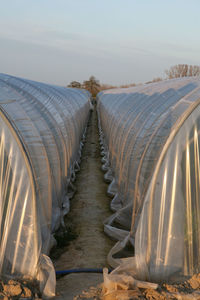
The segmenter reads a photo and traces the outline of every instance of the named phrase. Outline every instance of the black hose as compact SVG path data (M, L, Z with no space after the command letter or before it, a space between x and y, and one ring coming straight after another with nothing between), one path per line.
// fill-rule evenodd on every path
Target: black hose
M79 269L74 269L64 270L56 271L56 275L65 275L73 273L103 273L103 268L77 268ZM112 271L110 268L109 273Z

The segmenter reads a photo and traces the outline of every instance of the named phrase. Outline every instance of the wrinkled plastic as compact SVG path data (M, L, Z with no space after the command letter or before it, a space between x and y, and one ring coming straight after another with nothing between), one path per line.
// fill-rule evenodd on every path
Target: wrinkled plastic
M106 267L103 271L104 283L102 292L105 300L124 299L132 299L133 296L135 296L135 289L139 288L144 289L155 289L155 291L158 287L158 284L148 282L144 282L136 280L132 275L128 275L121 272L119 274L118 270L114 270L109 276L108 271Z
M105 176L110 179L109 193L112 197L111 208L115 213L105 223L105 232L119 241L108 256L109 263L114 266L120 265L124 270L123 259L116 259L112 257L124 248L129 241L134 247L134 253L128 264L126 258L126 265L132 265L134 269L134 275L135 279L158 282L164 280L182 280L200 271L200 179L199 158L200 122L200 80L196 78L182 78L125 89L117 89L101 92L98 96L98 108L101 146L103 156L103 170L107 172Z
M0 275L20 277L25 276L39 279L43 291L45 296L53 296L55 289L55 274L52 263L47 256L54 242L53 234L63 223L63 217L69 210L69 199L72 195L72 182L75 177L75 172L79 166L82 145L81 140L84 134L89 114L90 105L89 94L81 90L64 88L31 81L3 74L0 74L0 153L1 157L0 164L0 195L1 199L0 212L1 239L0 244Z

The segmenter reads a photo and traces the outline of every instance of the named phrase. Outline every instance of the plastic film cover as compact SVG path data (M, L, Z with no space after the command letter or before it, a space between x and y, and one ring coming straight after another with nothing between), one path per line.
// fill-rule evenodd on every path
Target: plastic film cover
M0 266L2 275L11 276L29 276L39 280L45 296L53 296L55 288L55 273L51 261L47 256L55 241L53 234L63 222L64 215L69 211L69 198L68 187L80 160L81 140L84 134L88 119L90 106L90 95L80 90L54 86L32 81L3 74L0 74L0 124L1 135L0 143L1 163L0 167L1 223L1 238L0 245L1 253Z
M132 265L132 273L137 279L150 281L169 280L182 280L200 271L199 254L199 242L200 230L198 213L200 204L199 200L200 190L199 166L200 112L199 104L200 98L200 79L191 77L171 80L125 89L115 89L98 93L98 107L100 134L100 138L104 155L103 168L114 177L108 189L115 191L111 203L111 208L115 213L105 223L105 232L120 242L113 248L108 256L109 263L114 266L121 265L123 269L129 272ZM134 247L133 257L124 259L113 259L113 255L124 247L129 241Z

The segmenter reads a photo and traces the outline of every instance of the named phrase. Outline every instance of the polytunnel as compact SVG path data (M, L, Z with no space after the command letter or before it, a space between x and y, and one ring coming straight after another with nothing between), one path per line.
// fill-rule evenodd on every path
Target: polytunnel
M54 242L53 234L63 222L63 217L69 210L70 185L74 179L75 171L79 166L81 151L81 140L84 134L89 116L90 102L90 95L84 91L45 84L3 74L0 74L0 129L1 133L0 146L0 195L1 199L0 214L1 237L0 246L0 275L19 277L28 276L39 280L41 289L46 296L53 296L55 288L55 273L50 260L47 256Z
M105 223L105 232L118 241L108 256L109 263L114 267L119 266L116 270L130 274L136 278L141 280L158 282L164 280L182 280L200 271L200 167L199 163L200 117L200 78L191 77L164 81L158 83L148 84L126 89L115 89L101 92L98 96L98 109L103 159L103 170L106 171L105 178L111 182L107 192L112 196L111 207L114 213ZM130 258L118 259L113 255L122 250L128 243L135 247Z

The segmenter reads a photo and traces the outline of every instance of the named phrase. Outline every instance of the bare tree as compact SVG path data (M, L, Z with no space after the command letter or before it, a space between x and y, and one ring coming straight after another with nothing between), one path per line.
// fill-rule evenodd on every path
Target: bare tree
M89 79L89 80L84 81L83 84L83 88L84 88L89 91L92 95L94 97L96 97L97 93L101 90L101 86L99 82L99 80L98 80L93 76L92 75Z
M100 89L103 90L113 89L117 87L112 85L106 84L101 84Z
M164 80L160 77L157 77L152 80L147 82L146 83L146 84L158 82Z
M124 88L135 87L137 85L134 83L130 83L132 84L128 84L120 85L120 88Z
M165 71L165 73L169 79L182 77L193 76L199 76L200 74L200 66L196 65L179 64L174 66L173 66L168 70Z
M72 81L67 87L74 88L81 88L82 86L80 82L76 81Z

